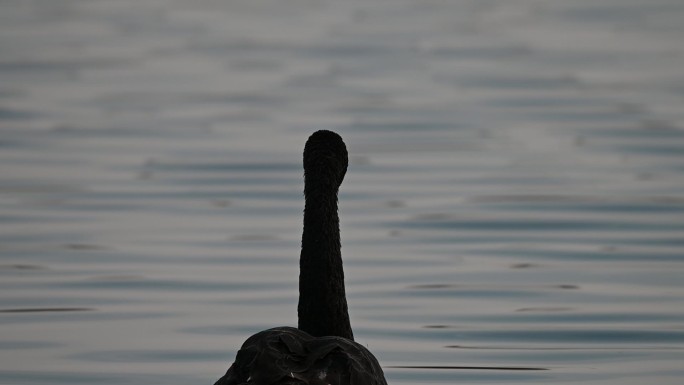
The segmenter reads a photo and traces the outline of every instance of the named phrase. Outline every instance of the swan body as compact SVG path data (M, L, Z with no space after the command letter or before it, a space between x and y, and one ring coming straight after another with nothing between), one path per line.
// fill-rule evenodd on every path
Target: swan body
M309 137L304 149L305 196L304 225L300 263L298 319L298 328L288 327L277 327L254 334L245 341L225 375L218 380L216 385L387 385L383 372L377 360L366 348L354 341L347 308L340 245L339 222L337 207L337 193L347 171L348 157L346 147L340 136L334 132L323 130L316 132Z
M278 327L260 332L248 338L239 351L235 361L226 374L214 385L263 384L294 385L310 384L315 385L386 385L382 371L375 357L363 346L346 338L330 336L316 338L294 327Z

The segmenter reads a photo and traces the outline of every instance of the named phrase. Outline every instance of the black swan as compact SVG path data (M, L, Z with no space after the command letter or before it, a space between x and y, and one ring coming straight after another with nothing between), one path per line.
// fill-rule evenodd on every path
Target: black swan
M354 341L347 308L342 261L341 257L337 193L347 170L348 158L346 147L340 136L334 132L322 130L311 135L306 143L304 151L305 203L299 282L298 327L278 327L260 332L248 338L237 353L235 361L215 385L238 385L242 384L263 385L387 385L383 372L375 357L364 347Z

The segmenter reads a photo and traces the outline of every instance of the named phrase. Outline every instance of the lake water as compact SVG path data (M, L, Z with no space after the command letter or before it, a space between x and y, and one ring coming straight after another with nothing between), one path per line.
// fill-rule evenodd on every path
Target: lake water
M684 5L681 0L471 0L467 1L169 0L9 0L0 3L0 384L212 384L225 371L245 337L271 326L296 325L298 262L303 204L302 151L307 137L317 129L335 129L346 141L352 161L340 194L342 240L351 318L357 340L378 356L390 384L682 384L684 352Z

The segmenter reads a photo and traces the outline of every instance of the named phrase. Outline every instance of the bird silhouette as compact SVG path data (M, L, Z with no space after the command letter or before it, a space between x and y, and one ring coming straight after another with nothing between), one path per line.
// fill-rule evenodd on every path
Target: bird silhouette
M347 307L341 251L337 193L346 173L348 164L348 153L342 138L332 131L322 130L312 134L306 142L304 153L305 203L299 281L298 327L278 327L259 332L248 338L237 353L235 361L215 385L387 385L383 372L377 360L366 348L354 341Z

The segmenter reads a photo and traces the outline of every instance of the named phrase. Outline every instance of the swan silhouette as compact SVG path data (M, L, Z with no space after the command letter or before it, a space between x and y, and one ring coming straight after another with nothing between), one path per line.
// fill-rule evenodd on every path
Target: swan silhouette
M321 130L314 133L307 140L304 151L305 204L299 282L298 327L277 327L254 334L246 340L237 354L235 361L215 385L238 385L242 384L263 385L387 385L383 372L375 357L364 347L354 341L348 313L341 256L337 194L347 170L348 158L346 147L341 137L332 131Z

